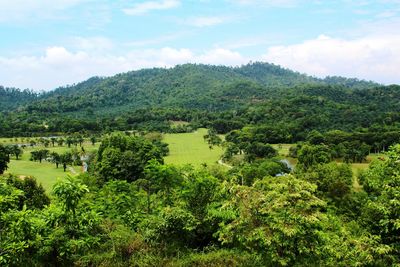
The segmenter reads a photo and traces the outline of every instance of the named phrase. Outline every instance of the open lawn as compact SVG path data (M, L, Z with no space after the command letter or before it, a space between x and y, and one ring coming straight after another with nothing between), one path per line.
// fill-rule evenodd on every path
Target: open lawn
M211 165L216 164L223 154L223 148L216 146L210 149L207 143L204 141L203 136L207 133L207 129L202 128L192 133L166 134L163 137L163 141L169 144L170 153L165 159L165 163L178 165L191 164L196 167L200 166L203 164ZM26 148L20 160L12 159L9 165L8 173L14 174L18 176L33 176L43 185L47 192L50 192L57 179L64 179L69 175L74 175L81 172L80 166L73 167L74 171L70 170L64 173L61 166L57 169L54 164L43 161L43 163L33 162L29 160L31 151L41 149L47 149L61 154L74 149L74 145L69 148L66 146L45 147L41 146L31 147ZM367 157L367 162L363 163L357 163L351 164L355 179L354 187L358 188L359 186L356 178L360 171L367 169L371 161L385 156L381 154L372 154ZM281 157L288 158L289 148L294 144L273 144L272 146L276 149ZM85 151L93 151L99 148L100 142L94 146L90 143L86 142L84 146ZM11 143L15 142L15 138L1 138L0 143ZM293 165L297 164L295 159L289 159ZM79 146L75 148L81 151Z
M32 176L37 179L38 183L42 184L45 189L48 193L51 192L53 186L58 179L63 179L67 177L67 175L74 175L70 171L64 172L62 166L57 169L55 165L44 161L41 163L31 161L23 160L11 160L7 173L11 173L20 177L28 176ZM80 172L79 167L74 166L75 172Z
M26 148L22 157L18 160L12 159L9 165L9 168L6 173L10 173L21 177L28 176L32 176L36 178L38 182L42 184L45 189L48 193L51 192L53 186L58 179L65 179L69 175L74 175L81 172L80 166L74 166L72 167L74 171L68 170L64 173L61 165L57 170L55 164L44 161L42 163L30 161L30 152L34 150L43 149L47 149L61 154L65 152L69 151L74 147L68 148L67 146L57 147L59 146L46 148L41 146L31 148ZM88 143L83 145L86 151L92 151L98 148L99 142L94 146ZM80 149L79 145L77 149Z
M215 146L210 151L208 144L204 141L203 136L207 133L207 129L199 129L192 133L166 134L165 133L163 141L169 144L170 154L165 159L166 164L174 164L178 165L191 164L194 166L200 166L202 163L206 163L208 165L216 164L218 160L219 160L223 153L223 148Z
M290 147L297 145L295 144L272 144L272 147L277 150L279 155L285 157L287 157L288 156Z

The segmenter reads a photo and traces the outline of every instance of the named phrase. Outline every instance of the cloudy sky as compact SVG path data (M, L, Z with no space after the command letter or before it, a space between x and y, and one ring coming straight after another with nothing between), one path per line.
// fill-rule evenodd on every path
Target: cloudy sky
M125 71L151 67L168 67L184 63L196 63L219 64L236 66L253 61L266 61L318 77L337 75L377 81L385 84L400 83L400 0L336 0L150 0L0 0L0 85L38 90L49 90L57 87L82 81L92 76L108 76Z

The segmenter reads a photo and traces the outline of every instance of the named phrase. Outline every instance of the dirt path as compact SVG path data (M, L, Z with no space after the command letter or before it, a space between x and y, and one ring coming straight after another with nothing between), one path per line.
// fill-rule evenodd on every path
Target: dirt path
M218 164L222 165L230 169L234 168L232 166L227 164L222 161L222 159L220 159L219 161L218 159Z

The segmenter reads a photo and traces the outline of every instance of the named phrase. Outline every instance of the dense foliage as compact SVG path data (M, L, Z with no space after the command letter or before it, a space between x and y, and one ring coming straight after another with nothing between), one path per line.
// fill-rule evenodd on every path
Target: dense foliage
M353 188L353 173L347 164L332 162L331 151L327 145L306 143L297 147L298 166L291 174L289 168L276 157L273 148L268 154L248 159L228 170L220 167L194 169L190 166L178 167L162 164L167 151L163 143L155 136L147 137L119 134L106 135L99 149L89 161L89 172L59 182L55 185L50 200L33 178L20 179L12 176L0 176L0 264L6 266L35 266L39 265L76 266L389 266L399 264L399 178L400 144L391 148L386 159L378 160L359 177L364 189L360 191ZM214 139L214 133L210 130L205 141Z
M107 78L93 78L79 84L36 95L28 91L0 88L0 126L0 136L24 136L19 144L0 146L0 175L6 170L12 156L17 161L26 146L30 146L30 159L39 163L46 161L65 168L85 162L88 172L56 182L49 196L33 177L0 176L0 266L398 266L400 262L400 144L400 117L400 86L383 86L370 82L333 77L322 80L299 74L270 64L255 63L233 68L220 66L184 65L169 69L152 69L126 73ZM204 166L196 169L191 166L175 166L164 164L164 158L169 152L160 132L189 132L201 126L210 128L204 138L210 149L221 145L225 152L217 166ZM349 163L364 162L371 151L385 153L358 176L353 173ZM294 169L283 160L272 144L294 143L288 155L298 163ZM93 144L101 140L98 150L88 153L82 145L86 138ZM64 145L69 149L58 154L49 148Z
M181 127L179 131L185 131L201 126L213 127L218 133L224 133L250 125L263 124L289 132L288 139L304 139L311 128L323 131L335 129L354 131L361 127L365 128L376 127L385 128L389 131L397 128L399 104L396 100L399 96L398 86L383 87L375 83L337 77L329 77L323 80L303 75L266 63L254 63L238 67L231 67L187 64L168 69L149 69L121 74L108 78L92 78L79 84L36 95L28 91L8 90L7 97L0 97L6 107L0 115L0 136L27 136L49 134L83 132L106 132L112 130L120 130L145 129L154 131L173 132L177 129L171 126L171 121L184 121L192 123L190 128Z

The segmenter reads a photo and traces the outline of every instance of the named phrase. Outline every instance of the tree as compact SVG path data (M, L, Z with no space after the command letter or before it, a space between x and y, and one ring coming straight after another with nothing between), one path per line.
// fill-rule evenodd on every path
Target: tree
M218 136L216 131L213 129L209 129L207 134L203 136L204 140L209 144L209 148L212 149L213 146L217 146L221 145L222 141L222 139Z
M65 141L68 147L70 147L74 142L73 138L71 136L67 136L66 140Z
M59 137L58 139L57 137L57 144L58 146L62 146L65 140L63 138Z
M61 155L56 152L51 152L50 154L52 163L56 164L56 168L57 168L60 166L58 165L62 163L61 156Z
M171 193L172 189L183 182L182 178L174 167L166 165L161 164L157 161L153 159L149 161L144 170L144 175L147 185L146 185L148 196L148 201L150 201L150 195L148 194L155 193L161 191L163 192L167 203L169 206L171 203ZM150 207L150 202L148 202L148 207ZM150 208L147 209L150 210Z
M7 171L8 165L8 164L10 161L10 159L7 151L5 147L4 146L0 144L0 174L3 174L6 169Z
M232 159L233 156L238 154L240 153L240 149L239 148L236 144L230 142L226 142L224 143L226 148L224 154L223 153L223 158L224 160L228 160Z
M17 145L13 145L12 148L12 152L15 156L17 161L18 159L19 161L19 155L20 157L23 153L23 150Z
M256 180L260 180L268 176L275 176L284 174L290 172L290 170L285 163L275 160L259 160L252 163L246 163L232 169L231 173L233 173L235 178L237 176L237 183L243 185L251 186Z
M364 189L368 194L368 199L363 207L361 224L368 229L370 229L371 233L376 234L380 236L383 244L389 245L392 251L391 256L386 258L386 265L388 266L396 263L400 261L400 212L400 167L399 163L400 157L400 145L396 145L391 147L388 153L388 159L384 161L378 161L371 164L370 168L360 176L360 181Z
M79 143L80 146L82 147L84 140L84 138L80 135L79 134L76 138L76 142Z
M353 163L358 162L363 163L361 162L365 161L370 152L370 146L369 146L363 142L362 144L360 141L354 141L350 142L345 142L343 143L344 149L344 160L346 163L353 162Z
M28 209L43 209L46 205L50 204L50 200L41 184L38 184L34 177L25 177L24 179L20 179L15 176L9 175L6 179L7 184L15 187L23 192L19 198L19 209L23 209L25 205Z
M49 150L45 149L40 149L42 150L32 151L31 154L31 160L35 161L39 161L41 163L43 159L44 159L48 156Z
M31 147L35 146L37 144L35 140L30 140L29 143Z
M310 132L307 137L307 141L311 143L313 145L318 145L324 143L324 136L319 132L320 131L314 130Z
M60 162L63 166L63 171L66 172L67 166L68 165L72 164L73 162L72 154L70 152L66 152L66 153L60 155Z
M57 138L53 137L51 137L50 140L52 144L53 148L54 147L57 140Z
M120 135L114 134L116 135L111 135L104 138L99 148L97 155L97 163L95 167L99 174L102 181L108 181L114 179L119 179L133 181L143 177L144 170L148 162L153 159L163 164L163 153L161 149L150 141L142 137Z
M260 142L253 142L255 143L251 143L245 148L246 157L250 163L251 162L257 158L271 158L277 156L277 152L272 146L268 144L264 144Z
M42 138L42 144L46 147L48 147L50 143L49 139L45 138Z
M318 165L298 175L303 179L318 185L317 191L319 197L326 197L333 200L338 201L342 200L346 195L350 193L352 188L353 182L353 174L350 166L346 164L338 164L334 162L331 163Z
M89 191L88 187L80 182L78 179L68 176L66 180L58 182L54 185L53 190L54 195L58 198L62 205L64 209L68 214L70 211L75 218L76 209L80 201L86 193L90 192Z
M92 135L90 138L90 140L93 146L96 144L97 140L97 138L96 137Z
M233 186L230 190L230 200L224 207L231 207L231 211L224 212L229 214L227 222L219 232L219 239L226 244L239 244L244 248L261 255L268 266L291 265L305 263L309 260L316 262L320 259L320 255L323 250L323 241L318 232L327 218L321 211L325 208L326 203L314 195L316 189L315 185L289 175L284 177L266 178L256 182L253 187L241 186Z
M321 145L311 145L305 144L299 149L297 153L298 155L298 165L302 167L307 170L308 169L313 166L330 162L331 158L331 155L329 150L327 146Z

